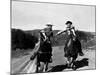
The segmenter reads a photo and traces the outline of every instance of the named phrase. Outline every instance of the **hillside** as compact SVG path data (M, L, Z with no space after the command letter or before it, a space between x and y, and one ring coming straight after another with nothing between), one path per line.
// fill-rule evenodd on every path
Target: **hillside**
M76 34L78 38L81 42L82 43L82 47L85 48L93 46L95 46L96 42L96 40L95 35L96 37L95 32L89 32L77 30L76 33ZM60 35L56 37L55 38L60 41L53 42L55 41L53 40L52 42L54 47L55 46L59 46L64 45L64 44L66 40L67 35L66 34L62 34ZM25 33L28 33L37 37L38 37L38 34L40 30L39 29L35 29L37 30L25 31ZM54 35L60 30L55 30L53 31Z
M18 48L21 49L33 49L35 45L35 42L36 44L38 40L37 37L33 36L30 34L26 33L22 30L18 29L11 29L11 46L12 50L14 50Z
M12 41L11 39L12 45L12 49L14 49L18 47L19 48L24 49L28 49L28 48L32 49L33 48L35 44L38 40L37 41L38 35L40 30L38 29L33 30L25 31L18 29L12 29L11 33L12 31L12 38L11 36ZM77 30L76 33L76 34L78 38L81 42L83 48L85 48L89 47L89 48L94 46L95 48L96 41L96 37L95 32L91 32L81 31ZM53 38L52 41L52 45L55 46L63 46L65 44L67 35L66 34L62 34L56 37L53 37L57 40L55 41ZM60 30L53 30L54 35Z

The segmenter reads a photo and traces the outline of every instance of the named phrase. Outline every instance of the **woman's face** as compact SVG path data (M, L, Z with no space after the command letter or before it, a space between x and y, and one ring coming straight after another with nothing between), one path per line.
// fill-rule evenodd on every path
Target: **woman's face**
M67 27L71 27L71 24L67 24L66 23Z

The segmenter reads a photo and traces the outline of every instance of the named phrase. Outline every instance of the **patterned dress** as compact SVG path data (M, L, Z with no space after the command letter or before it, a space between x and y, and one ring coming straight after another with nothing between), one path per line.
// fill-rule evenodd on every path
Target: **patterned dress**
M64 49L65 55L64 54L65 57L77 55L75 54L79 53L83 54L82 53L82 51L81 44L76 35L75 32L73 34L74 27L70 27L72 28L67 28L66 35L68 35L66 39L66 41ZM73 38L72 41L73 39L72 44L73 44L72 47L68 47L69 39L70 39ZM70 48L70 49L69 50L69 48ZM73 51L73 49L74 49L74 50ZM66 50L67 50L67 51L66 52ZM74 51L75 50L77 51ZM76 53L75 53L75 52L76 52Z

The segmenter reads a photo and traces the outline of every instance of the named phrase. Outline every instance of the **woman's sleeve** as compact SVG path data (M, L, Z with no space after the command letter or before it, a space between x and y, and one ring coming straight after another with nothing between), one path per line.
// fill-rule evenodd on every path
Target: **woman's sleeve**
M75 37L76 35L75 30L75 26L74 28L73 26L72 31L74 35Z
M65 30L57 32L56 36L61 34L67 31Z

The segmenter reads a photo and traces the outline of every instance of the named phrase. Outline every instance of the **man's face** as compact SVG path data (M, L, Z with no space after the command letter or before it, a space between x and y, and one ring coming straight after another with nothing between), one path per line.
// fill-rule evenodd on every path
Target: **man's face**
M52 26L48 26L47 28L51 28L52 30Z

